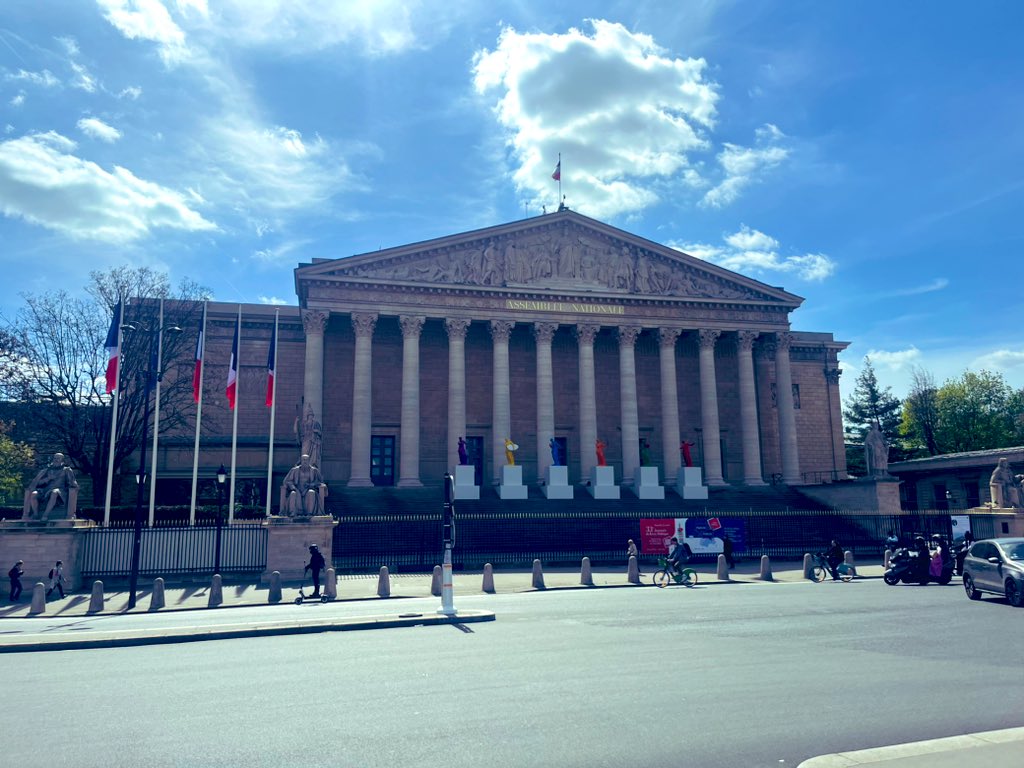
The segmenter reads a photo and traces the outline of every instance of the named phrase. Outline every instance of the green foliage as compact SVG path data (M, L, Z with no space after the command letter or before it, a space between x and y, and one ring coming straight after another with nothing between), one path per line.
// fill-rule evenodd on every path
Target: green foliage
M933 375L922 368L914 368L912 375L912 384L910 392L903 403L901 423L899 433L902 439L909 458L927 455L936 455L940 452L937 435L938 423L938 392Z
M950 453L1001 448L1020 443L1021 405L1024 400L1024 391L1016 392L1008 385L1001 374L983 370L977 373L968 371L955 379L948 380L936 393L937 426L936 439L943 452Z
M848 470L853 475L864 472L863 442L865 434L873 423L877 421L889 445L889 461L903 460L905 453L896 438L899 434L901 419L901 401L891 393L891 388L880 386L870 359L866 357L863 368L858 376L853 394L847 399L843 413L846 431Z
M33 451L28 445L14 441L8 436L13 425L0 421L0 503L18 503L21 499L26 473L31 467L33 463Z

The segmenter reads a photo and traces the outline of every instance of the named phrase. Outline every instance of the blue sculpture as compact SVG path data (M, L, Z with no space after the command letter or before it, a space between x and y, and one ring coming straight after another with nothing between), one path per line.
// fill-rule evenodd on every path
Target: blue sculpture
M561 466L562 463L559 444L553 437L549 441L552 459L552 466Z

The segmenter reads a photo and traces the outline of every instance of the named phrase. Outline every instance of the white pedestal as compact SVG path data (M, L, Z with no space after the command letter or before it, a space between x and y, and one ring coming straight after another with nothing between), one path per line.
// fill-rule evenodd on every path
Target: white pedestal
M546 483L543 487L543 492L546 498L553 499L574 499L574 488L568 484L568 468L565 466L549 466L547 469Z
M620 499L620 488L614 484L614 468L606 466L597 466L592 468L588 490L591 495L596 499L612 499L616 500Z
M704 500L708 499L708 488L702 484L702 470L698 467L682 467L678 470L676 486L677 493L684 499Z
M527 488L522 483L522 467L519 465L510 466L506 465L502 467L502 479L499 488L499 497L502 499L527 499Z
M480 496L480 487L475 484L475 467L471 465L460 465L455 468L455 478L454 499L464 499L479 500Z
M634 478L633 492L641 499L665 499L664 488L660 485L658 475L658 468L652 466L636 467Z

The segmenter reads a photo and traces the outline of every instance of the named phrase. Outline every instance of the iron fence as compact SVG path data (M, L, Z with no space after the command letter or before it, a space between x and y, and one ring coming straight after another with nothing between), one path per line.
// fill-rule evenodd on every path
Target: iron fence
M140 574L153 577L213 573L216 554L216 526L195 526L191 527L156 527L142 529L140 557ZM98 577L126 577L130 574L134 532L132 527L107 527L84 530L81 551L81 576L86 579ZM267 557L267 529L261 524L242 523L222 526L220 568L221 574L262 572L265 568Z

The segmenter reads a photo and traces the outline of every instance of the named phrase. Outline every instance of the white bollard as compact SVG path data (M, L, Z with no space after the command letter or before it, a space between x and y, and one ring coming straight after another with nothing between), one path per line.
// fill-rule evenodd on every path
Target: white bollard
M380 570L379 575L377 591L378 598L389 598L391 594L389 571L387 567L383 566Z
M281 575L279 571L273 571L270 578L268 594L268 604L276 604L282 602L282 596Z
M848 550L844 552L844 562L848 565L855 566L854 556L852 552Z
M450 543L446 543L443 556L442 571L442 585L441 594L442 602L440 607L437 612L442 615L451 616L456 615L456 610L453 603L454 595L452 565L452 549Z
M493 594L495 593L495 589L493 571L493 567L491 563L486 563L483 568L482 589L483 592Z
M43 583L37 582L33 588L31 604L29 611L29 615L45 613L46 600L45 591L45 587Z
M888 548L884 550L883 557L883 570L888 570L890 566L890 562L893 552Z
M811 553L805 553L803 560L803 574L805 579L812 579L813 560Z
M442 592L442 567L438 565L434 567L431 584L431 594L434 596L441 596Z
M627 578L628 582L632 584L640 584L640 578L638 562L636 556L630 556L628 561Z
M594 585L590 560L589 557L582 557L580 581L581 585L592 586Z
M717 579L721 581L730 581L730 575L727 561L724 554L719 554L717 562Z
M87 613L93 613L102 612L105 606L104 587L102 581L96 580L93 584Z
M223 602L222 579L220 574L214 574L211 580L211 584L208 601L208 607L212 608L220 606Z
M154 581L149 610L154 611L159 610L165 607L165 583L163 578L157 577Z
M766 581L772 581L774 580L769 557L768 555L762 555L760 565L760 572L759 579Z
M541 562L538 558L533 561L532 578L532 586L536 589L545 589L544 577Z
M329 599L337 599L337 577L335 569L333 567L327 569L325 576L325 593Z

